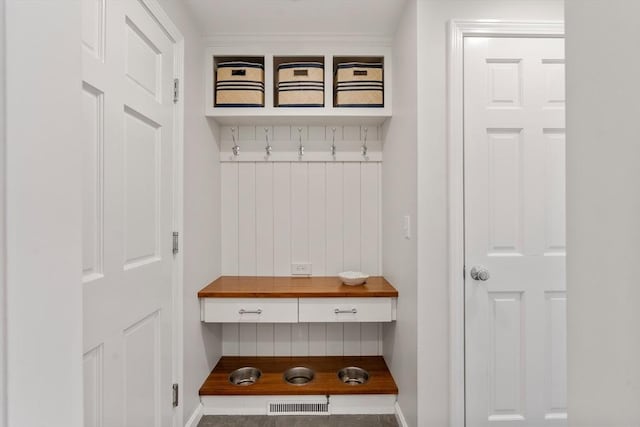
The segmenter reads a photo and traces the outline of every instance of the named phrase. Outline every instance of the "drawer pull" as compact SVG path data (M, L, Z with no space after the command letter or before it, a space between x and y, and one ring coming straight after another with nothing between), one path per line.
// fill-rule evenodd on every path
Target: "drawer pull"
M355 308L350 309L352 310L341 310L337 308L334 311L335 314L357 314L357 309Z
M256 314L260 315L262 312L262 310L261 309L253 310L249 310L241 309L237 312L241 315L248 314Z

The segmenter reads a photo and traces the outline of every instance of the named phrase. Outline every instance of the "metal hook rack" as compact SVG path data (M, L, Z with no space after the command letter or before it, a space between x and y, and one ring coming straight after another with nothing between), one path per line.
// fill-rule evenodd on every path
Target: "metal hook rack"
M331 150L331 154L335 159L336 155L336 151L335 138L336 129L334 126L332 129L332 141Z
M309 125L296 124L271 126L265 122L254 125L224 126L220 131L220 159L224 162L376 162L382 161L382 141L378 139L381 135L379 129L368 123L359 126L351 125L340 125L336 123L321 125L313 123Z
M233 144L232 151L235 157L239 156L240 151L240 147L237 143L235 133L235 128L231 128L231 134L234 145Z
M265 148L266 156L269 157L271 156L272 151L272 147L270 144L269 140L269 136L268 131L269 133L269 128L265 127L264 129L265 135L266 144Z
M368 149L367 144L367 140L368 128L366 127L363 129L364 133L364 139L363 144L361 147L362 156L365 157L367 157Z
M302 129L300 126L298 129L299 136L299 140L298 153L299 158L302 158L304 155L304 147L302 141Z

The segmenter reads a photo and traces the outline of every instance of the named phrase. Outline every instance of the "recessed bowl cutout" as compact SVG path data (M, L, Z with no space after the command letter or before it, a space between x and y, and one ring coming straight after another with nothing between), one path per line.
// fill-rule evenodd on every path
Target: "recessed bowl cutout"
M361 385L367 383L369 379L369 375L367 371L361 368L357 367L346 367L339 370L337 375L339 379L344 383L350 385Z
M313 380L315 375L314 371L312 369L304 367L293 367L284 372L283 379L288 383L294 385L303 385L307 384Z
M230 383L239 386L249 386L255 384L261 376L262 373L261 370L253 367L244 367L233 371L229 376Z

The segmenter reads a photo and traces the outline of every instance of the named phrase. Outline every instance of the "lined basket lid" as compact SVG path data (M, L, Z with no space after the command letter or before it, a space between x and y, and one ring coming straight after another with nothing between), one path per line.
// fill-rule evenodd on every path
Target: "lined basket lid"
M319 62L293 62L289 63L285 63L278 65L278 70L282 69L295 68L317 68L324 69L324 64Z
M259 63L255 63L240 61L231 61L229 62L224 62L217 64L218 68L239 68L243 67L248 68L255 68L264 69L264 65Z
M354 81L339 82L336 84L337 88L346 87L354 87L365 86L370 87L368 86L379 88L383 88L384 84L382 81L368 80L352 80Z
M348 62L346 63L341 63L337 65L338 70L339 69L360 68L383 68L383 64L381 63L372 63L352 62Z

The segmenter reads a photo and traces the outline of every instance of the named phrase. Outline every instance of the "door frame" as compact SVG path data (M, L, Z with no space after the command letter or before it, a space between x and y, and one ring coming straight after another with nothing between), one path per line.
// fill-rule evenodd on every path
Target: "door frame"
M6 225L5 214L5 205L6 201L5 182L6 166L5 161L6 140L5 121L6 96L5 89L6 82L5 59L6 55L5 42L6 25L5 24L5 0L0 0L0 21L2 29L0 31L0 312L3 313L0 317L0 427L6 427L7 422L6 417L6 333L6 321L4 313L7 313L6 296L6 238L5 229Z
M564 22L469 20L451 20L448 25L447 62L447 89L448 107L447 116L448 170L448 210L449 228L448 232L449 254L448 276L449 288L449 350L450 354L449 377L449 427L465 427L465 297L464 291L465 279L464 264L464 115L464 39L468 37L524 37L565 38Z

